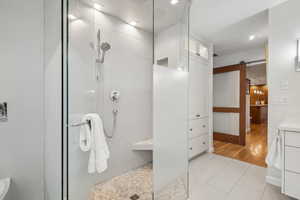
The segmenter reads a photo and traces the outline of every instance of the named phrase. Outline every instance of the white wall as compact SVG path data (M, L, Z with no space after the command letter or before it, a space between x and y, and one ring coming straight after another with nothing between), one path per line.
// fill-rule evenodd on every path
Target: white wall
M250 49L246 51L237 52L232 54L222 55L215 57L214 58L214 67L219 67L231 65L238 64L242 61L246 61L245 62L249 61L265 59L265 49L263 48L256 48L254 49Z
M88 154L81 151L78 146L79 128L70 128L69 134L70 154L69 166L70 194L70 198L80 200L85 199L93 184L109 179L141 166L152 160L152 154L148 152L132 151L131 146L132 144L152 137L152 34L138 29L126 24L118 19L101 13L87 7L81 5L76 13L80 15L80 19L70 23L70 47L69 80L69 100L70 122L78 122L83 114L90 112L98 112L103 118L107 130L110 131L112 127L112 105L109 99L110 92L114 89L119 90L121 94L116 131L114 137L109 143L109 148L111 154L108 165L108 170L101 174L88 175L87 170L87 166ZM100 66L101 72L101 79L96 82L95 73L95 55L93 50L90 46L90 42L94 42L96 38L96 32L100 27L102 42L109 42L112 48L107 52L104 64Z
M0 4L0 22L1 26L0 39L0 101L7 101L9 120L7 123L0 123L0 177L12 177L12 182L11 189L6 200L39 200L43 199L43 150L44 128L44 92L43 43L43 0L29 0L25 1L13 0L2 0Z
M62 136L61 129L61 99L62 81L61 77L62 73L61 58L61 0L52 0L50 1L45 1L45 27L44 31L45 35L45 57L44 61L45 69L44 73L45 77L45 128L46 126L45 138L45 200L57 200L61 198L61 152L62 154L61 145L61 140Z
M271 9L270 8L269 17L270 23L269 52L270 60L268 68L269 103L269 115L268 138L269 145L272 142L277 128L281 121L288 116L299 115L300 107L300 95L299 91L300 79L300 73L295 72L296 41L296 38L300 38L300 26L299 24L300 14L299 10L300 6L300 0L290 0L280 5ZM269 170L269 177L277 177L281 175L270 169ZM285 83L288 82L288 88L285 90ZM288 102L283 101L287 97Z

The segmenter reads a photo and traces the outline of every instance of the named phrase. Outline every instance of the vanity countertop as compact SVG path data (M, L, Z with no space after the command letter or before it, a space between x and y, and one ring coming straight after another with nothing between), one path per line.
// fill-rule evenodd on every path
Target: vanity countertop
M279 127L279 128L281 131L285 131L300 132L300 117L293 117L291 118L287 118L287 119L283 121Z

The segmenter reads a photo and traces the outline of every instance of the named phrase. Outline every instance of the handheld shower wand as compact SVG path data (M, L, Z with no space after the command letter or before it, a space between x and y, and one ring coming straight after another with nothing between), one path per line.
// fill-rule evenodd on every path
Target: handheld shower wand
M97 39L96 54L96 64L103 64L104 62L105 55L106 51L110 50L111 49L111 45L109 43L105 42L101 43L101 33L100 29L98 29L97 34ZM100 80L100 66L96 65L96 79L99 80ZM95 52L95 48L93 44L92 46Z
M98 29L97 34L97 48L96 46L97 50L97 57L96 62L100 62L101 52L101 33L100 29Z

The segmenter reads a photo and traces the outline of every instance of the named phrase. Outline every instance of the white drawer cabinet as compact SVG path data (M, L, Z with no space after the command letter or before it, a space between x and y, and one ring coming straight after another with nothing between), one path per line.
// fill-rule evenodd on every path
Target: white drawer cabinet
M292 132L286 131L285 134L285 144L286 146L299 147L300 149L300 134L297 132Z
M208 134L194 138L190 139L189 148L189 158L192 158L208 150L208 141L209 139Z
M209 118L212 113L212 109L210 106L210 99L212 99L211 95L210 90L212 79L212 69L213 69L211 57L207 60L202 58L199 56L195 56L191 54L189 59L190 63L189 68L189 129L188 133L189 141L189 158L193 158L208 150L209 148L209 137L213 137L211 135L209 136L211 129L209 122ZM192 39L198 42L203 43L195 38ZM210 47L208 48L210 56L212 56L210 51L211 51Z
M285 191L284 193L292 197L299 199L300 197L300 183L299 185L300 178L300 174L295 173L287 171L285 173L285 181L284 179L285 185L288 187L285 187Z
M285 157L284 161L285 163L285 168L286 170L295 172L300 174L300 148L295 147L285 146ZM300 181L299 183L299 191L300 189Z
M280 127L280 132L281 130L283 140L282 145L282 152L283 150L282 157L282 193L297 199L300 199L300 120L295 120L284 122Z
M204 119L200 119L190 120L189 125L189 138L194 138L208 133L208 118L202 118Z

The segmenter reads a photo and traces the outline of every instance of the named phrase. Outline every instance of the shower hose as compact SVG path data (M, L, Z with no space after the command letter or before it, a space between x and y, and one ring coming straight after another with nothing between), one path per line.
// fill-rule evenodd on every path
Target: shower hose
M119 111L118 109L113 109L112 114L113 112L113 122L112 129L109 135L108 131L104 128L104 132L105 136L109 139L112 139L114 135L116 128L117 119L117 115Z

